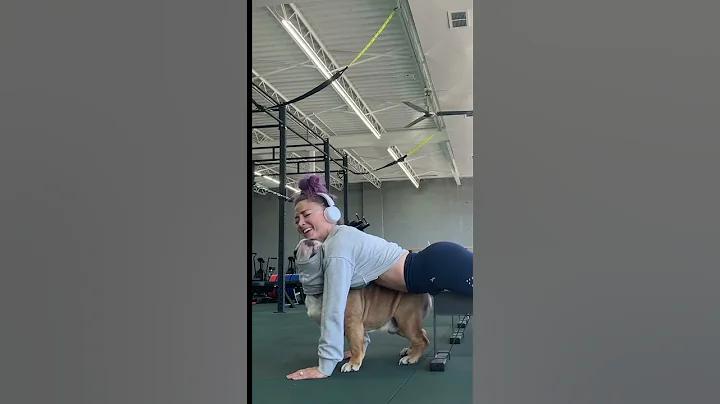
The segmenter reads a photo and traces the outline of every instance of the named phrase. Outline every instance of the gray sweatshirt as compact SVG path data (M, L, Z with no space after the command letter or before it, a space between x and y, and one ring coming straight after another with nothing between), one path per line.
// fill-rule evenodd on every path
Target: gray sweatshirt
M344 337L344 317L349 290L366 286L392 267L406 251L398 245L376 236L365 233L353 227L344 225L336 225L322 245L321 264L313 275L309 266L297 263L299 272L305 272L304 277L313 294L323 293L321 325L321 334L318 351L319 359L319 370L326 375L331 375L337 363L343 360ZM318 287L322 280L322 290ZM302 288L306 288L305 281Z

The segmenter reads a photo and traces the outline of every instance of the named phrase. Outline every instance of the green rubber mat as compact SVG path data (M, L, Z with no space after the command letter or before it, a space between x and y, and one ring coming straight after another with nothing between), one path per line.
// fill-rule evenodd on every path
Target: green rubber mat
M334 404L340 401L346 404L374 404L435 403L439 400L450 400L455 404L472 404L472 319L467 329L463 342L453 347L445 372L429 372L429 363L432 358L432 348L428 349L426 357L417 364L408 366L398 366L401 349L408 346L408 341L401 337L381 332L370 333L371 341L362 367L359 372L341 373L339 364L331 378L318 380L292 381L285 379L285 375L299 369L317 364L317 344L319 336L319 327L307 317L304 305L285 309L286 313L273 313L278 308L276 304L253 305L252 324L252 359L251 368L252 404L297 403ZM451 318L447 316L438 316L438 349L448 349L451 332ZM428 316L425 327L432 344L432 317Z

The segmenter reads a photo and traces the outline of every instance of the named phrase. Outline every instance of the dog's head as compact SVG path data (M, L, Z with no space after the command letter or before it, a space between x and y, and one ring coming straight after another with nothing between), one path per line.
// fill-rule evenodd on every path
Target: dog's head
M324 281L322 267L322 243L316 240L304 239L299 242L294 251L299 277L306 295L316 295L322 293Z
M299 242L299 243L295 249L294 254L296 261L308 261L316 255L320 249L322 244L318 240L304 239Z

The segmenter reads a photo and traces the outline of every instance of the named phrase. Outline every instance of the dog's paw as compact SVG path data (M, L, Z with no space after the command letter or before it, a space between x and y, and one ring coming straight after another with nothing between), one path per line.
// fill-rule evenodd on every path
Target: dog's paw
M400 351L400 355L403 356L407 356L411 354L412 353L412 349L410 348L404 348Z
M361 365L362 364L353 364L349 362L346 363L341 366L341 372L346 372L357 371L360 369Z
M406 356L403 356L399 361L399 365L407 365L414 364L418 362L418 359L413 359L412 360L410 355Z

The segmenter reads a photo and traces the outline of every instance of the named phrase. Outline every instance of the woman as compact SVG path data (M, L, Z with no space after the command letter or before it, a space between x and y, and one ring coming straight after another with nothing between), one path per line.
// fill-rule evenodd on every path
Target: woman
M323 290L321 333L319 344L319 366L302 369L286 376L291 380L316 379L329 377L337 364L344 359L344 315L349 289L365 286L370 282L401 292L435 294L445 290L472 296L473 288L473 253L454 242L437 242L416 253L411 253L396 244L366 233L350 226L336 224L340 217L340 213L318 175L304 177L299 183L300 192L295 201L295 221L299 232L304 238L322 241L322 259L318 273Z

